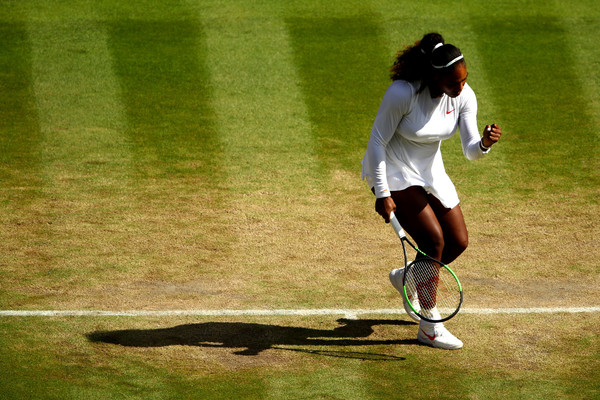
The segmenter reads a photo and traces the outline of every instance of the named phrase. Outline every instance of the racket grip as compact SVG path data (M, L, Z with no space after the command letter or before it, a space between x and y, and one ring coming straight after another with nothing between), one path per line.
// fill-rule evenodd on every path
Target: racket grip
M390 222L394 230L400 239L404 238L406 236L405 235L404 231L395 215L396 214L392 211L390 214Z

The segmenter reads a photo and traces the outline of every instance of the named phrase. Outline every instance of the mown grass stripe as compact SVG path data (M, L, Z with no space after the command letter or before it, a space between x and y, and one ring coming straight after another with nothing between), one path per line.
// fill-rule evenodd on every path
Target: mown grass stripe
M586 106L586 110L592 123L587 128L591 158L591 169L600 170L600 101L597 94L600 89L600 73L597 61L600 53L595 36L597 31L600 12L595 2L589 0L580 2L573 8L573 4L560 2L555 4L556 12L560 23L566 34L565 41L569 43L570 54L573 58L572 63L577 80L580 93ZM600 179L600 174L596 173L596 177Z
M130 150L126 138L122 135L123 113L118 96L118 84L112 72L105 31L90 7L62 9L47 7L28 7L28 21L27 28L32 48L32 79L41 134L39 161L43 172L42 195L32 208L37 218L32 223L40 228L34 237L21 237L24 246L37 256L37 266L33 272L43 283L43 290L52 291L58 285L64 290L71 285L79 288L85 280L99 278L88 272L115 267L119 262L118 246L124 241L123 236L107 234L123 219L122 210L128 206L128 193L123 188L129 180Z
M299 239L315 222L314 207L321 199L323 179L314 155L314 145L310 131L310 123L295 68L287 30L274 4L272 9L263 9L261 5L248 6L245 2L230 2L222 8L203 8L197 12L206 33L207 53L206 61L214 88L214 107L219 138L223 146L223 168L230 178L221 183L222 192L228 196L228 211L220 215L221 229L233 235L231 251L224 263L213 265L229 277L220 288L246 296L257 293L282 300L280 284L289 278L291 271L299 278L293 282L293 286L304 287L304 268L310 268L309 263L299 263L300 255L306 253L306 241ZM264 279L249 279L250 276L263 276Z
M228 203L224 185L228 180L228 172L223 166L223 146L216 127L212 78L206 63L207 51L206 34L201 23L185 1L156 5L145 10L121 3L117 8L104 10L109 37L108 42L115 73L119 83L121 99L125 108L126 126L125 133L132 146L132 168L135 179L133 187L137 203L128 222L128 229L136 233L124 248L139 275L151 282L170 280L176 275L180 278L191 280L210 280L214 277L215 259L225 258L233 241L231 232L225 228L220 216Z
M106 33L101 25L95 24L93 20L68 19L50 22L38 22L33 15L28 28L33 45L33 75L36 100L44 142L41 156L48 179L48 191L59 193L61 188L68 195L84 188L92 189L96 186L116 185L128 175L129 148L125 139L121 134L123 126L122 110L118 98L118 86L111 69L109 52L106 46Z
M0 152L0 182L2 182L0 203L6 207L15 210L22 208L31 202L39 193L37 186L40 182L39 154L41 137L32 85L31 45L27 31L26 23L21 21L5 21L0 17Z
M184 176L194 173L214 184L219 180L219 159L220 145L214 130L213 110L211 106L212 93L209 85L210 79L204 65L204 35L198 21L191 19L167 19L159 21L124 18L109 23L109 43L127 114L128 132L131 141L135 143L136 167L147 174L164 178L166 173L171 178Z
M301 85L309 112L317 153L325 168L329 170L343 169L354 172L360 171L360 163L366 144L374 116L385 89L389 83L387 72L389 60L385 58L386 50L385 41L380 31L381 20L374 14L366 12L362 15L332 17L288 17L286 21L294 51L294 58L301 80Z
M257 192L291 194L298 190L313 189L317 177L314 170L313 145L303 98L299 87L285 26L279 18L269 16L269 12L261 13L261 7L247 7L232 2L229 7L243 9L239 16L232 17L237 14L226 7L213 13L205 12L200 15L207 35L208 52L207 63L215 86L214 107L219 123L218 127L219 135L224 147L225 168L230 172L231 179L226 185L232 194Z
M523 16L508 15L495 18L493 30L488 28L488 23L474 17L473 29L479 33L479 51L482 55L488 78L495 89L494 93L500 114L505 122L507 155L513 168L510 178L515 191L526 196L535 194L540 190L573 190L596 175L597 137L590 121L590 111L582 94L581 84L575 73L573 53L567 40L568 36L557 17L550 15Z
M0 264L2 268L0 283L2 295L19 290L11 290L12 282L18 282L22 285L29 281L21 276L22 272L31 268L36 268L37 262L31 260L31 254L37 251L27 240L37 235L45 226L40 220L40 212L31 207L43 196L42 190L43 174L40 159L42 138L34 96L32 76L31 42L21 13L8 7L0 17L0 203L2 210L0 217Z
M3 182L12 181L16 186L31 185L31 175L24 178L18 177L28 171L35 170L38 164L39 144L41 138L35 105L35 100L32 90L31 61L31 47L25 23L20 21L10 22L0 20L0 72L0 126L0 171ZM14 177L15 181L10 180Z

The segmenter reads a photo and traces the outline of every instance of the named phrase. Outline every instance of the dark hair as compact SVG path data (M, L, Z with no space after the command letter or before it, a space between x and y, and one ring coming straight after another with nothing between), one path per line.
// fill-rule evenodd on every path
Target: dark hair
M450 44L445 44L437 48L432 52L431 57L431 65L434 69L439 71L447 69L450 69L450 67L459 63L460 62L464 63L464 59L460 49Z
M411 82L423 82L419 90L422 91L427 83L435 72L439 73L460 61L463 62L461 50L450 44L446 44L442 36L438 33L427 33L421 40L410 46L398 52L394 63L390 70L390 78L393 80L405 80Z

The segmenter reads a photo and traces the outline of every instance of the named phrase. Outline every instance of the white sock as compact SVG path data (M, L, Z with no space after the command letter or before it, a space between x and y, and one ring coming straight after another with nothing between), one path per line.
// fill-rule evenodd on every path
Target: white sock
M421 312L425 317L436 320L440 320L441 316L437 307L433 307L435 308L427 309L422 309ZM443 326L443 323L440 322L436 323L429 322L422 319L420 322L422 324L426 327Z

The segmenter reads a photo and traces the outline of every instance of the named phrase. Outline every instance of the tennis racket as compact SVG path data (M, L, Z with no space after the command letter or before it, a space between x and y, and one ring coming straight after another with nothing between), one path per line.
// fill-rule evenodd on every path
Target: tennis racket
M426 254L415 246L406 236L404 231L393 211L390 215L391 225L401 241L403 249L405 268L404 272L402 296L413 311L423 320L434 323L446 321L455 316L459 311L463 301L463 293L461 284L457 276L448 266ZM406 243L418 253L415 261L408 263Z

